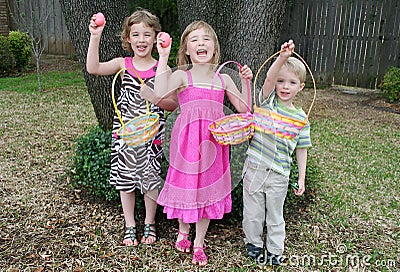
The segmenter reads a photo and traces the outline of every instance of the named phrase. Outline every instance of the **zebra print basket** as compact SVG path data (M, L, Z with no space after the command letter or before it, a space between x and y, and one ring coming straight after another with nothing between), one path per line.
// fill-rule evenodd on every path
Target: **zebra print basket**
M121 128L116 131L117 136L121 138L129 147L135 147L144 145L145 143L153 140L157 133L159 129L159 114L150 111L149 103L150 102L146 101L147 113L134 118L125 124L122 119L121 115L117 107L115 96L115 84L116 80L121 72L128 70L132 71L138 78L141 84L144 85L143 81L135 70L131 69L123 68L118 71L114 77L112 84L112 99L115 110L118 118L121 124Z

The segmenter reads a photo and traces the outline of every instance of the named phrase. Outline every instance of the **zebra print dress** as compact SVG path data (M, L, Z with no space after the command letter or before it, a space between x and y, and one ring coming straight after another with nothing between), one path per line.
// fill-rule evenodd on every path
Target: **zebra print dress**
M138 189L144 194L154 189L159 189L164 180L160 177L161 171L161 164L163 157L162 147L161 144L164 140L164 124L165 122L164 111L159 107L150 103L150 110L159 114L160 129L153 142L146 143L144 146L134 147L128 147L122 139L112 137L111 148L111 161L110 184L116 187L118 191L132 192ZM131 72L125 70L121 86L120 94L117 100L117 106L120 112L123 122L126 123L138 116L146 113L147 109L145 100L140 97L140 83L137 77ZM139 71L135 69L146 84L152 88L154 87L154 78L158 62L153 67L147 71ZM116 114L113 123L113 135L122 126ZM125 64L126 68L134 68L132 62L132 57L125 58Z

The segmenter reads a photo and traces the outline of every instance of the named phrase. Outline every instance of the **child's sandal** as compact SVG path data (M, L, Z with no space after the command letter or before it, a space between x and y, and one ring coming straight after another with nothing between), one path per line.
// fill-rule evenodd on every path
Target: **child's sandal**
M193 252L194 252L192 260L192 263L195 265L202 266L206 266L208 262L206 254L205 255L204 251L206 247L205 245L202 247L193 247ZM201 263L203 264L200 264Z
M129 227L125 227L125 230L123 244L126 246L137 246L138 244L137 238L136 235L136 228L135 226L131 226ZM135 242L136 240L136 244Z
M146 225L145 223L144 234L143 232L142 243L145 244L152 244L156 242L157 240L157 238L155 224L151 224L147 223ZM154 237L154 241L146 243L146 240L149 236Z
M181 232L178 228L178 234L182 235L183 237L183 239L178 242L175 243L175 248L179 251L185 253L190 253L191 241L187 239L187 238L189 234L187 233L185 233ZM186 250L189 249L189 251Z

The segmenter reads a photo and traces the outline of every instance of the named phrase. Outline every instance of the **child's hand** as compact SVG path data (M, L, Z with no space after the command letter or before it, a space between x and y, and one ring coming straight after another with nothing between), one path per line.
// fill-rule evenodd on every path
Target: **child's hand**
M253 76L252 70L246 65L245 65L241 68L240 73L241 77L244 79L251 80Z
M304 180L298 180L298 189L294 189L294 191L295 195L300 196L305 192L305 184Z
M159 32L157 36L157 46L158 52L160 57L168 57L170 53L172 41L172 37L170 43L167 47L163 47L162 45L164 41L163 36L162 38L163 32Z
M290 41L286 42L283 44L281 46L280 56L287 58L289 58L292 54L293 53L295 48L295 44L294 44L293 40L288 40Z
M104 29L105 23L106 25L106 21L104 19L104 23L100 26L98 26L95 22L96 18L96 14L93 14L90 20L89 29L90 33L93 35L101 35L101 34Z

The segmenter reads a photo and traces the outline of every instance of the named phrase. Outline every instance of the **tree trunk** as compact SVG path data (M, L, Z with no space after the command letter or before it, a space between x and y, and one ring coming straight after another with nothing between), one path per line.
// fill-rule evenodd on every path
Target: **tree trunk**
M116 57L125 56L125 53L121 46L121 42L118 36L122 29L122 23L124 19L128 14L128 8L127 1L100 1L78 0L60 0L60 2L65 19L68 31L78 59L81 65L88 90L94 110L100 126L106 130L111 129L114 112L111 97L111 92L112 76L105 77L89 75L86 70L86 57L90 35L88 28L90 18L94 13L101 12L105 15L107 21L105 29L102 36L99 53L100 57L100 61L107 61Z

